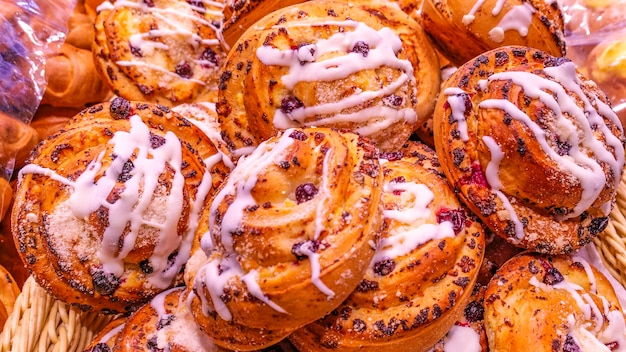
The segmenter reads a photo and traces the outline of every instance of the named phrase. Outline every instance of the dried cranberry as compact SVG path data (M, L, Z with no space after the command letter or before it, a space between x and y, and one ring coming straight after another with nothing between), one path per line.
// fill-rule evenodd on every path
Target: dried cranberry
M297 140L304 141L307 139L307 134L300 130L294 130L289 136L289 137Z
M373 269L376 274L380 276L385 276L390 274L395 268L396 264L394 260L392 259L387 259L375 263Z
M546 270L546 273L543 279L543 283L550 285L554 285L564 281L564 277L563 276L559 271L559 270L554 267L550 267L550 268Z
M402 159L404 157L404 153L401 151L394 151L392 152L382 152L380 156L380 159L384 159L390 161L394 161Z
M317 253L320 247L320 242L316 240L312 240L308 241L304 241L296 243L292 246L291 253L297 257L295 258L299 261L302 260L308 256L302 251L302 246L306 245L306 249L314 253Z
M314 184L310 183L306 183L298 186L297 187L295 191L295 195L297 203L300 204L304 202L308 201L314 198L317 194L319 191L317 187Z
M193 75L193 69L188 63L184 62L178 64L175 69L175 73L184 78L191 78Z
M395 107L395 108L399 107L403 104L404 100L402 97L394 94L387 96L382 99L383 103L388 106Z
M457 234L464 228L466 220L465 213L462 209L448 209L442 207L437 211L436 216L437 222L441 223L445 221L448 221L452 223L455 234Z
M218 58L216 53L213 49L209 48L206 48L201 55L201 60L204 61L208 62L212 65L214 66L218 66ZM211 65L202 64L202 67L208 67Z
M144 3L149 7L154 7L155 5L153 0L144 0Z
M300 108L304 106L303 104L297 97L293 96L287 96L282 99L280 107L281 111L286 114L290 114L294 109Z
M469 175L465 175L458 181L462 185L477 185L487 187L488 185L479 163L476 162L472 164L470 171L471 171Z
M362 41L357 41L353 47L351 51L351 52L360 53L363 57L367 57L370 49L368 44Z
M155 149L165 144L165 138L161 136L157 135L153 133L150 133L150 140L151 146L154 150Z

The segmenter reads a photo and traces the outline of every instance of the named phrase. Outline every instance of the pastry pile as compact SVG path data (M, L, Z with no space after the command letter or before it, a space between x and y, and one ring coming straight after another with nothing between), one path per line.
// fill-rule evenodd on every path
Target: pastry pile
M157 0L116 0L97 6L92 53L97 72L116 97L87 107L36 147L20 172L12 215L12 231L20 256L38 283L58 299L82 308L120 316L88 346L88 351L220 351L224 350L377 351L518 351L533 332L540 351L626 351L626 338L623 308L610 282L577 253L607 227L624 166L625 132L607 97L565 57L563 14L556 2L496 1L426 1L418 10L406 12L395 2L367 0L315 0L278 8L250 25L230 48L223 39L225 15L244 5L207 1ZM441 75L444 59L456 66L450 75Z

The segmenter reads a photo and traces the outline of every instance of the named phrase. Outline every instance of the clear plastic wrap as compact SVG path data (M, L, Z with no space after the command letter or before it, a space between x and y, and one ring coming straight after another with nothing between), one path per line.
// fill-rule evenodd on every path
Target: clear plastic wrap
M626 0L558 0L565 15L568 56L577 64L587 77L593 80L607 95L612 102L613 108L621 119L622 123L626 125Z
M15 168L15 158L20 149L21 143L30 143L29 139L21 131L29 124L38 107L46 88L45 63L46 55L58 49L64 40L67 32L69 16L76 0L0 0L0 177L9 180Z

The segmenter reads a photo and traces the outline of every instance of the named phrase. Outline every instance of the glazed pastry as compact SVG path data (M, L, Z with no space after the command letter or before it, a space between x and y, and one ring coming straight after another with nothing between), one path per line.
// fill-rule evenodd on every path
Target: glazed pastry
M437 169L431 170L433 162L427 161L427 168L421 164L425 160L432 160L436 158L434 151L422 145L422 158L412 157L402 157L402 153L382 154L380 158L390 158L382 163L383 183L383 216L385 225L375 254L355 291L335 310L321 319L294 332L289 338L300 351L349 351L364 350L387 351L425 351L439 341L460 317L472 293L484 251L484 235L482 227L464 208Z
M81 49L69 44L64 43L57 52L47 57L45 70L47 82L46 90L42 99L42 104L47 104L59 107L74 107L83 108L91 104L105 101L111 94L109 87L103 82L95 68L91 50Z
M186 284L193 288L200 303L192 311L197 321L221 321L222 331L202 326L207 334L218 334L232 326L241 335L240 326L249 327L248 331L283 332L283 338L291 331L319 318L338 306L356 287L374 254L371 243L376 243L382 225L380 204L382 176L378 160L378 151L371 142L355 134L323 128L289 129L263 143L252 153L240 161L205 209L198 228L197 252L206 253L208 260L198 263L192 258L186 269ZM216 344L223 340L222 336L212 336ZM196 272L191 281L187 274L190 270ZM259 349L266 346L249 346Z
M93 339L85 348L84 352L112 352L116 345L116 341L117 341L126 322L127 318L123 316L109 322Z
M11 314L13 310L16 300L20 293L20 289L17 283L13 278L10 272L4 267L0 264L0 330L1 332L8 318Z
M486 287L480 284L476 284L471 297L464 309L461 318L450 328L445 337L435 344L428 352L465 351L463 352L489 352L484 322L484 295Z
M0 112L0 177L10 178L13 170L17 170L23 166L31 151L40 141L37 131L28 124L21 121L16 118Z
M37 133L40 140L46 139L60 130L75 116L81 112L84 108L54 107L50 105L40 105L37 110L37 111L30 124L30 125Z
M500 47L512 45L527 46L536 48L554 56L565 56L566 52L563 15L556 1L529 1L515 0L511 1L495 0L425 0L422 7L421 15L423 28L433 39L436 46L444 56L458 67L484 52Z
M323 127L346 129L375 141L381 150L397 150L406 142L423 117L429 116L439 86L438 61L432 45L419 25L392 3L316 1L289 6L274 12L257 22L244 33L228 56L221 79L217 109L224 139L233 153L244 154L263 141L288 128Z
M571 253L588 243L607 226L609 213L613 207L624 164L624 136L622 127L605 94L593 83L577 72L574 63L564 58L553 57L544 52L526 47L511 46L496 49L479 56L461 67L443 84L434 115L435 143L444 171L464 202L493 232L519 247L551 254Z
M609 281L602 274L582 258L574 256L549 256L529 253L516 256L503 265L489 284L485 296L485 323L490 351L520 351L528 349L528 341L532 341L533 350L538 352L565 351L626 351L626 332L623 310Z
M229 171L208 138L188 121L165 107L117 98L110 103L102 103L85 110L68 123L64 129L40 144L34 153L30 164L23 168L19 176L12 216L12 231L21 257L39 284L58 300L88 309L110 312L122 312L133 310L160 292L180 282L184 265L188 258L200 209Z
M96 66L103 80L111 87L115 94L130 100L153 102L168 106L198 101L215 101L220 69L227 50L221 41L221 30L223 3L216 1L152 0L120 0L112 3L107 1L98 6L98 14L95 21L96 34L92 50Z
M3 177L0 177L0 223L5 215L9 211L13 195L13 190L8 180Z
M153 298L150 303L146 304L129 316L117 340L113 352L152 351L156 350L176 352L201 352L226 351L216 345L204 334L200 330L189 309L188 301L189 291L184 287L176 287L161 293Z

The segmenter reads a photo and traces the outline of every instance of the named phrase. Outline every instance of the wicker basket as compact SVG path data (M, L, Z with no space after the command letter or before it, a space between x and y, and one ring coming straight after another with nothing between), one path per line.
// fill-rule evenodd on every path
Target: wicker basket
M0 335L0 352L29 352L33 351L42 352L66 352L83 351L97 333L116 317L89 312L84 312L54 299L30 277L24 284L22 292L18 297L13 311L6 323ZM594 240L598 252L607 269L621 285L626 286L626 172L619 186L616 206L611 214L611 220L606 230Z

